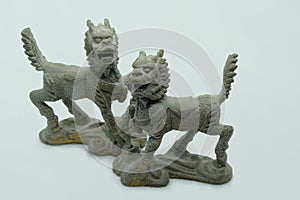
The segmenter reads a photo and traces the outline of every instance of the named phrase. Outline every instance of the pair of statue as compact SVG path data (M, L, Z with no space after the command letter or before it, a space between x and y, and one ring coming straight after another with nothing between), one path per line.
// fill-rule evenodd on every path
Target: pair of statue
M140 52L138 57L132 64L133 69L128 75L122 76L118 69L118 38L114 29L106 18L103 24L95 25L89 20L87 22L88 30L85 34L85 47L89 67L81 67L49 62L41 53L30 29L26 27L21 33L25 52L35 69L43 72L43 88L30 93L31 102L39 109L41 115L47 118L47 127L39 133L42 142L53 145L73 143L84 143L90 152L98 156L111 155L116 157L113 164L113 171L121 178L121 182L127 186L152 186L159 187L167 185L170 178L176 178L194 180L214 184L221 184L230 181L232 174L232 169L228 163L226 151L230 139L233 133L233 126L220 124L220 105L228 98L237 65L237 54L229 55L225 64L223 75L223 84L221 92L215 95L202 95L195 97L171 97L166 95L169 86L170 78L167 62L162 49L158 51L156 55L147 55L144 51ZM198 132L219 136L218 142L215 148L216 159L191 153L187 150L187 146ZM161 155L154 154L159 147L165 134L173 130L186 131L165 154ZM91 118L76 104L75 100L87 98L94 102L101 112L104 122ZM59 121L58 117L46 102L59 100L63 102L74 117ZM120 117L114 117L111 109L112 101L125 102L128 90L132 97L125 113Z

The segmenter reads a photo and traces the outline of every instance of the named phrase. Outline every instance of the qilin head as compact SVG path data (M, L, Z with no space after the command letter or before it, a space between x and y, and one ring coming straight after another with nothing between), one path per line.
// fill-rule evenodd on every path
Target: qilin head
M111 27L108 19L104 19L104 23L96 25L89 20L87 20L88 31L86 31L85 36L86 36L84 42L85 42L85 46L84 47L86 51L86 55L88 56L88 60L91 66L92 65L102 66L107 66L117 61L118 57L118 38L116 34L115 29Z
M169 86L170 79L170 75L168 72L168 64L165 58L163 58L164 50L160 49L156 55L148 55L143 51L140 52L138 58L132 63L133 71L127 75L126 85L134 96L135 93L142 93L149 98L153 100L163 97L167 91L167 89Z

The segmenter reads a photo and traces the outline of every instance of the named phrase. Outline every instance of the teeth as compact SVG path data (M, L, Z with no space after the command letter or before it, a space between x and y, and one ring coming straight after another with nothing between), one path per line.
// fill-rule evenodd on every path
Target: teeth
M113 53L100 53L102 54L98 54L98 58L101 59L107 57L113 58L111 57L113 57Z
M112 59L109 57L105 57L101 59L105 62L111 62Z

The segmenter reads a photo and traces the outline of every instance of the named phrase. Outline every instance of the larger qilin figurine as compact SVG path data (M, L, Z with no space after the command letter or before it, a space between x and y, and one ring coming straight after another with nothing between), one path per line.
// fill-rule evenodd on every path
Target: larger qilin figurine
M87 22L88 30L85 35L85 48L89 67L81 67L49 62L41 53L29 28L24 29L21 34L25 52L36 70L44 72L44 88L30 92L30 99L39 110L41 114L47 118L47 127L40 132L40 139L47 144L57 144L84 143L92 154L99 156L108 155L116 156L113 162L113 172L120 177L121 181L125 186L144 186L159 187L166 186L172 178L193 180L213 184L224 184L232 179L232 168L227 162L227 154L228 144L234 130L232 126L220 123L221 110L220 106L229 96L232 84L236 75L237 63L237 54L229 55L224 66L222 88L219 94L207 94L194 97L172 97L167 95L170 81L169 67L162 48L154 55L147 55L145 51L140 52L138 57L132 64L133 70L128 74L122 77L117 67L118 61L118 38L115 31L106 19L103 24L95 25L89 19ZM187 147L198 132L219 137L215 149L216 159L196 154L190 153ZM101 111L104 122L89 117L73 100L87 98L93 101ZM183 131L185 132L165 154L156 155L156 152L160 146L165 135L172 134L172 130ZM62 100L74 117L59 121L52 108L44 102ZM125 102L128 89L132 95L125 113L119 117L114 117L111 107L113 101Z
M121 129L130 134L130 138L132 145L131 149L132 153L118 156L114 163L114 168L116 173L121 176L121 180L125 185L132 186L140 186L144 185L153 186L162 186L168 183L169 178L175 178L192 179L215 184L225 183L231 179L232 172L231 168L227 163L227 157L226 150L228 147L228 143L233 133L233 126L220 124L220 104L228 98L231 87L237 66L237 54L229 55L224 68L223 81L223 86L221 92L216 95L201 95L197 97L170 97L166 95L169 81L168 65L166 61L163 57L163 50L159 50L156 56L148 55L143 50L133 64L133 69L131 73L124 77L126 84L131 92L133 97L127 113L122 118L120 124ZM188 144L193 138L198 131L210 135L219 135L219 139L215 149L216 160L207 157L203 157L189 153L186 149ZM172 130L187 131L186 135L179 139L171 149L165 155L153 156L160 145L164 135ZM147 141L142 141L147 139L146 133L149 136ZM145 146L145 150L140 150Z

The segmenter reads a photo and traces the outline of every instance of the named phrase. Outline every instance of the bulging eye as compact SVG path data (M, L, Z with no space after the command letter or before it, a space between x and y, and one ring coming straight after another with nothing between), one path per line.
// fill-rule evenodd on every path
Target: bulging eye
M97 37L98 38L94 38L94 40L96 43L100 43L101 42L101 38Z

